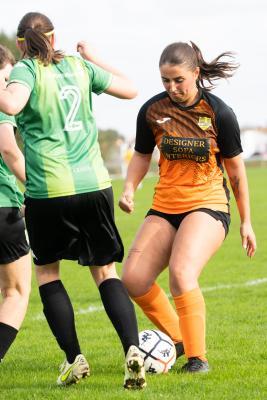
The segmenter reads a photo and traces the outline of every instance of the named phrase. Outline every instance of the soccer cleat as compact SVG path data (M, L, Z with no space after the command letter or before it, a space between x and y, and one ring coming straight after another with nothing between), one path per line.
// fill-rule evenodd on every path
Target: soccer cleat
M189 361L183 366L181 371L183 372L196 373L204 373L209 372L209 365L207 361L204 361L197 357L191 357L187 360Z
M77 383L83 378L84 378L90 375L90 370L88 362L82 354L78 354L80 355L77 355L73 363L70 364L66 359L60 367L60 374L57 380L57 384L61 386L65 386Z
M182 342L177 342L176 344L175 342L176 354L176 360L180 357L185 354L184 351L184 347Z
M141 389L146 386L145 371L144 364L144 360L138 347L132 345L129 349L126 356L125 361L125 366L124 389Z

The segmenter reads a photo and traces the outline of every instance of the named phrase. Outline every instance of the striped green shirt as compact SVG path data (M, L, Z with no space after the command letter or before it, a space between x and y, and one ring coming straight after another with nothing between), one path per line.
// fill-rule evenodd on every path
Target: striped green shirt
M17 185L15 176L12 174L4 162L0 154L0 207L18 207L20 208L23 202L23 196L19 189ZM0 124L11 124L13 128L17 126L16 125L14 117L9 116L1 112L0 113Z
M17 126L22 136L24 143L26 166L26 196L34 198L49 198L95 191L111 186L109 175L103 163L98 142L98 133L92 109L92 93L101 94L111 83L112 75L95 65L73 56L67 56L59 63L45 66L35 59L25 59L17 63L12 71L9 84L17 82L27 86L31 92L30 97L25 107L16 117Z

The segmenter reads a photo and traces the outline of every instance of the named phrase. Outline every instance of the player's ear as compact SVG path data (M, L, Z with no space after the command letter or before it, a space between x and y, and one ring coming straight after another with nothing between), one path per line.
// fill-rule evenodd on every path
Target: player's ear
M198 80L200 71L200 68L198 67L197 66L194 72L195 80Z

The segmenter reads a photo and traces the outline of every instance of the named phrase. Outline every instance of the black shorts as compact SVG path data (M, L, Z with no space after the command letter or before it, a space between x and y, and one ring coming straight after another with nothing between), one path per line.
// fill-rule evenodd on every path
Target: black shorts
M86 266L102 266L110 263L114 261L122 261L124 253L123 245L114 221L114 204L112 187L94 192L47 199L38 199L26 198L25 203L26 207L25 212L26 225L33 254L34 264L41 265L49 264L62 259L77 260L79 264Z
M149 210L146 216L153 215L159 216L163 218L169 222L174 228L178 230L179 227L184 218L189 214L193 212L199 211L204 212L208 214L217 220L221 221L225 230L225 238L227 235L229 230L230 222L230 215L231 214L220 211L216 211L206 208L199 208L184 213L176 214L171 214L163 213L159 211L152 209Z
M19 208L15 207L1 207L0 210L0 264L7 264L13 262L17 260L21 257L29 253L30 248L26 238L24 220L22 216Z

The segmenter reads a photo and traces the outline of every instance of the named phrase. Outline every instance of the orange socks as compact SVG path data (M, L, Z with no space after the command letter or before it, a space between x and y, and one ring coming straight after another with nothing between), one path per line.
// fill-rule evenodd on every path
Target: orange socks
M131 297L140 307L148 318L163 332L170 336L174 343L181 342L182 338L179 325L179 319L167 296L163 290L155 283L154 283L151 289L145 295L137 297Z
M192 290L174 298L177 314L175 312L168 298L163 290L155 283L154 283L151 289L145 295L138 297L133 297L133 299L141 308L147 317L162 331L169 335L175 343L182 341L187 358L192 357L197 357L205 361L205 302L201 291L199 288Z
M174 300L179 318L180 323L180 327L183 339L183 343L185 352L187 358L192 357L198 357L204 361L206 360L205 355L205 304L203 296L201 290L198 288L183 294L179 296L174 297Z

